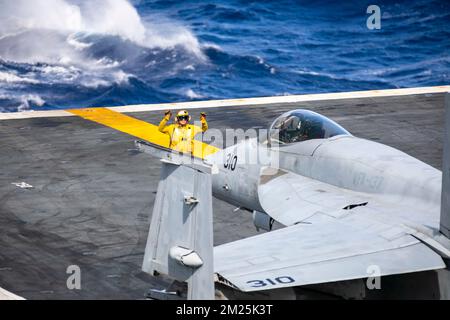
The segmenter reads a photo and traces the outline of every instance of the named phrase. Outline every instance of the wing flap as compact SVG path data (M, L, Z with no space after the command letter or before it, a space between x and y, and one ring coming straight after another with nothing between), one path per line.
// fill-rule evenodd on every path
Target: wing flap
M365 204L371 200L369 195L347 190L316 180L292 173L286 173L286 174L274 176L272 179L268 179L259 186L258 192L261 205L266 213L279 222L287 226L295 224L307 219L318 212L325 212L339 216L344 214L349 211L343 209L353 205Z

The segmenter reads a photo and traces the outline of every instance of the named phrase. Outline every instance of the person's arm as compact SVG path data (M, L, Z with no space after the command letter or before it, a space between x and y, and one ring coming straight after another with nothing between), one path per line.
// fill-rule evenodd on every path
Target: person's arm
M164 117L160 123L158 128L160 132L165 133L169 133L169 129L168 128L167 123L170 119L172 114L171 111L167 111Z
M192 138L194 138L197 134L206 132L208 129L208 125L206 119L206 114L204 113L202 113L200 118L201 124L201 128L198 126L192 125Z
M206 113L203 113L202 111L201 115L200 120L202 124L202 132L206 132L208 129L208 125L206 119Z

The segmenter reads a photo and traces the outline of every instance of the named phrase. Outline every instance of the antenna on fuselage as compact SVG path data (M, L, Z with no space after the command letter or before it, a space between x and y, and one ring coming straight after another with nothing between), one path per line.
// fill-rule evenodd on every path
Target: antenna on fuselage
M450 92L445 94L445 118L443 148L442 183L441 213L440 222L440 232L450 239Z

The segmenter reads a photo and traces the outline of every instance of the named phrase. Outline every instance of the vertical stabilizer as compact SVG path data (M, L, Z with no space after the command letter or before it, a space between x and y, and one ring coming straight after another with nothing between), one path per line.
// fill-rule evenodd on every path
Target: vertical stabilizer
M440 232L450 239L450 93L446 93L445 100L445 125L444 130L445 134L444 139L443 163L442 170L443 173L442 186L441 217L440 220Z
M215 293L214 287L212 205L212 197L210 168L206 166L189 166L169 161L162 160L162 170L153 212L142 270L153 275L158 273L167 275L171 278L188 284L187 298L197 300L214 299Z

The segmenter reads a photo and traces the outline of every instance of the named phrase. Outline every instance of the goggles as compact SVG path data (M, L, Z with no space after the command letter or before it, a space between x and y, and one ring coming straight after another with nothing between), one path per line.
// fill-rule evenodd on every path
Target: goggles
M182 120L189 121L189 116L181 116L177 117L178 119L178 121L184 121Z

